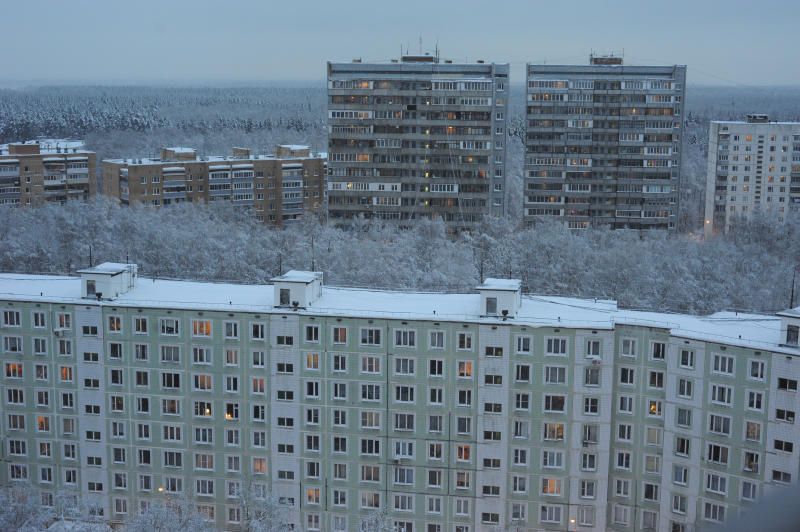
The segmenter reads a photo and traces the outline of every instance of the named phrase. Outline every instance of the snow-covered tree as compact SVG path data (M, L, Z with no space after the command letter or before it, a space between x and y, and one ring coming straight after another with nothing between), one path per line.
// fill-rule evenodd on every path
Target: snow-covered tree
M27 483L15 483L8 487L0 488L0 530L27 532L40 531L47 527L53 520L53 513L50 508L42 505L41 495L38 489Z
M238 504L240 509L240 529L244 532L289 532L294 530L290 508L287 504L280 501L278 497L266 490L265 486L261 489L252 481L243 483L235 496L231 500Z
M395 526L394 521L391 517L387 508L382 508L374 511L361 519L359 531L364 532L398 532L398 528Z
M213 524L208 521L205 516L198 511L195 503L189 497L184 496L180 497L151 501L147 508L134 514L124 525L125 532L212 532L214 528Z

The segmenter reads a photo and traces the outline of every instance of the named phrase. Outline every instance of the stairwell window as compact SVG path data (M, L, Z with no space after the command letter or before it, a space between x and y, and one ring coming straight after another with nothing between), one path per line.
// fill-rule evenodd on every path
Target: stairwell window
M497 315L497 298L491 297L486 297L486 315Z

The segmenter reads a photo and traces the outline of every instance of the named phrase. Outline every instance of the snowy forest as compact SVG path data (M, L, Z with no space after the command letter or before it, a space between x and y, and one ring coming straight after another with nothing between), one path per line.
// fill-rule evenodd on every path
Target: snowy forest
M184 204L167 209L122 206L104 197L89 204L75 203L20 209L0 209L0 271L65 274L89 265L90 254L94 261L129 261L138 263L143 276L262 283L290 269L323 271L328 285L435 291L471 291L485 276L522 278L525 293L613 298L625 307L704 313L725 309L770 311L789 307L792 273L800 253L800 219L794 218L781 226L768 219L759 219L738 227L733 236L704 241L690 236L669 236L662 232L640 232L593 229L576 234L555 223L541 223L531 228L520 228L510 219L489 219L480 231L452 238L441 221L420 220L411 231L360 219L347 229L339 229L308 216L302 222L282 230L266 228L246 212L218 206Z
M615 298L624 306L701 313L725 309L769 311L788 307L793 268L800 262L800 219L777 228L764 218L741 227L736 237L721 237L703 243L696 235L702 224L708 124L711 119L738 119L751 112L767 112L773 119L800 120L800 88L734 88L688 87L686 101L680 235L595 229L574 234L555 224L541 223L532 228L520 228L524 137L524 86L518 85L512 90L509 130L509 217L487 221L480 231L451 238L439 221L421 221L410 231L361 220L345 231L311 219L285 230L269 229L245 213L211 206L184 206L169 209L123 208L104 198L90 203L22 209L0 209L0 271L68 273L88 264L90 252L96 262L106 260L137 262L146 276L260 283L291 268L324 270L327 284L398 289L469 291L487 276L522 278L525 291L546 294ZM276 143L305 143L317 152L326 150L326 94L323 85L301 87L183 88L117 87L47 87L0 91L0 142L47 136L82 138L101 158L155 155L162 145L183 145L197 148L201 154L227 154L232 146L246 146L260 153L271 151Z

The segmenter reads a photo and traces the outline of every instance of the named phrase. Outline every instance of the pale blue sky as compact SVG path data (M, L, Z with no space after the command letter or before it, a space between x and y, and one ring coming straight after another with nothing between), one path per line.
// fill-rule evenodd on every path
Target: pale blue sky
M0 59L0 83L37 82L238 83L252 81L324 80L326 60L347 61L357 56L367 60L386 60L399 55L401 43L418 51L420 35L426 48L433 48L437 40L443 57L458 59L512 62L512 81L521 81L525 62L586 63L589 52L623 52L628 64L687 64L689 84L738 85L800 85L800 0L547 0L458 0L277 0L46 0L7 2L0 2L5 50Z

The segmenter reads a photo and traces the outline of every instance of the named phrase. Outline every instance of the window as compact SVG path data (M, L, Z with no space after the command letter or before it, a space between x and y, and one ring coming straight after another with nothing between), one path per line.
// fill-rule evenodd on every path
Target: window
M118 333L122 332L122 320L121 316L108 316L108 328L109 332L114 333Z
M429 364L429 377L441 377L444 375L443 368L444 364L443 360L430 359Z
M553 356L565 356L567 353L567 338L546 338L546 355Z
M566 367L545 366L545 384L566 384Z
M787 328L786 341L787 345L793 346L797 346L800 339L800 326L796 325L788 325Z
M714 354L713 359L713 364L712 371L716 373L728 375L733 375L734 371L734 358L730 356L718 354Z
M444 331L431 331L429 338L429 347L432 349L444 349Z
M689 379L679 378L677 382L678 389L677 394L679 397L684 398L691 399L693 395L693 381Z
M563 460L564 454L562 451L548 450L544 450L542 453L542 468L552 469L553 468L559 469L563 468Z
M395 332L395 347L416 347L416 330L398 329Z
M634 368L621 367L620 370L620 384L631 385L635 384L634 376L635 372Z
M765 378L765 365L763 361L755 360L750 360L749 378L763 381Z
M472 333L460 332L462 333L458 333L458 339L457 346L458 350L472 350Z
M544 395L544 412L564 412L565 408L566 397L562 395Z
M788 391L795 392L797 391L797 380L785 378L778 378L778 390Z
M148 334L148 318L144 317L135 317L133 321L134 325L134 334Z
M706 481L705 490L709 492L725 496L727 495L727 477L714 473L707 473L706 476Z
M793 424L795 419L795 412L790 410L782 409L776 409L776 420L788 423Z
M376 328L361 328L361 345L374 346L381 346L381 330Z
M627 338L622 340L622 345L621 352L622 356L632 357L636 357L636 340L634 339Z
M305 341L309 343L319 343L319 326L315 325L305 325Z
M564 424L560 423L543 423L543 439L546 441L560 441L564 440Z
M763 392L748 391L748 408L752 410L761 411L763 406Z
M532 338L529 336L518 336L516 343L516 352L519 354L530 354L531 352Z
M664 360L666 355L666 344L663 342L651 342L651 358L654 360Z
M584 386L590 386L594 387L600 385L600 368L594 367L586 367L584 373Z
M693 369L695 362L695 353L691 350L683 349L680 354L679 363L679 367L686 369Z
M159 320L160 326L160 334L166 336L179 336L179 325L180 323L178 319L170 318L162 318Z
M395 358L395 375L408 375L410 376L415 374L415 359L409 358Z
M741 493L741 498L744 500L754 501L757 496L757 484L754 482L742 480L741 484L742 488Z
M545 523L561 523L562 515L562 506L545 505L541 505L540 510L540 522Z
M486 297L486 315L497 315L497 297Z
M499 347L485 346L485 357L498 358L503 356L503 347Z
M332 334L332 340L334 344L342 345L347 343L347 327L333 327Z
M633 401L634 403L633 397L629 396L619 396L619 403L618 410L620 413L631 414L633 413Z
M725 519L725 515L726 507L721 505L708 502L704 502L703 518L706 520L722 523Z
M276 338L276 345L281 346L290 346L294 345L293 336L282 335L278 335Z
M584 397L584 414L591 415L599 415L599 398L595 397Z
M731 432L731 419L730 417L713 414L709 414L709 432L720 434L728 436Z
M660 371L649 371L649 379L648 384L650 388L661 389L664 387L664 373Z
M722 405L729 406L732 404L732 388L727 386L713 384L711 390L711 402Z
M729 451L728 447L727 447L712 443L708 443L707 446L707 452L706 457L709 462L717 463L718 464L727 465L729 460Z
M472 378L473 372L473 365L472 361L458 361L457 366L457 374L459 378Z
M680 465L673 465L673 475L672 479L674 484L684 486L688 484L689 475L689 471L688 467Z

